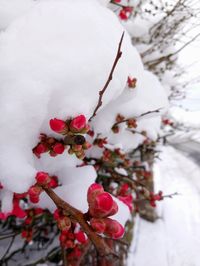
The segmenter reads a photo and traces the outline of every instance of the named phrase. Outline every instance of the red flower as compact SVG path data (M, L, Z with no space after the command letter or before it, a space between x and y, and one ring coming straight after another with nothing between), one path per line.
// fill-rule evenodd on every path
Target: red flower
M68 129L66 124L65 121L55 118L53 119L51 119L49 123L52 130L58 133L62 133L67 132Z
M84 115L80 115L78 116L73 119L72 120L70 124L70 128L72 132L79 132L85 128L86 126L86 117Z
M57 143L52 147L54 148L52 148L54 153L58 154L62 154L64 152L65 148L63 144L61 143Z

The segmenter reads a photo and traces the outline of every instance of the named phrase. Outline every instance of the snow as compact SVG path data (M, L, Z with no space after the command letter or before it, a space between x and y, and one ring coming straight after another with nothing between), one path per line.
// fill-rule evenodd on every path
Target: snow
M141 220L140 219L138 228L136 242L130 251L130 256L127 265L134 266L144 266L148 264L150 266L169 266L198 266L200 257L199 253L200 237L200 229L199 225L200 221L200 199L199 195L200 191L200 182L199 184L200 169L193 161L171 147L164 147L161 156L162 161L157 161L154 171L155 171L155 179L156 191L163 190L165 195L177 192L180 194L172 199L167 198L158 204L157 210L160 218L156 223L151 223Z
M174 107L170 108L170 114L177 122L182 123L187 127L197 128L197 130L200 126L200 111L194 111L184 110L183 108L179 107Z
M65 120L83 113L87 119L92 115L98 101L99 93L107 80L115 58L122 33L125 31L124 39L121 47L122 55L113 74L113 78L103 96L103 103L92 123L95 131L108 139L110 148L118 146L125 150L135 148L145 140L144 136L127 131L125 126L120 126L121 132L117 135L113 134L111 130L117 114L120 113L129 118L139 116L143 113L161 108L164 113L168 105L166 93L156 77L149 72L145 71L139 54L131 42L130 37L115 14L106 7L107 1L87 0L83 1L51 0L30 1L16 0L8 1L0 0L1 13L0 28L0 55L0 112L4 115L0 117L1 130L0 147L1 145L0 160L1 175L0 181L4 187L2 197L3 206L10 206L12 192L22 193L28 190L35 182L35 176L38 171L44 171L50 174L57 174L63 185L55 190L61 197L74 206L84 211L87 209L86 192L89 185L95 181L96 173L93 167L87 167L75 168L82 163L74 156L70 156L66 153L56 158L51 158L45 155L39 160L32 154L32 148L37 144L39 134L44 133L56 136L49 128L49 120L54 117ZM159 132L161 114L154 114L138 119L138 129L147 131L148 136L155 139ZM137 79L137 86L133 90L127 87L127 79L128 75ZM128 218L127 208L120 202L120 211L118 216L122 216L124 220ZM47 206L52 209L46 196L42 195L41 206ZM101 156L101 152L97 147L87 154Z
M1 145L0 166L2 170L1 175L1 181L6 188L19 192L23 192L33 184L36 171L32 153L32 149L35 145L40 132L49 133L48 122L51 117L65 118L82 113L87 117L91 116L98 99L98 92L103 86L106 81L115 57L121 35L124 30L113 13L92 0L69 2L61 1L39 1L31 11L13 22L5 32L1 33L0 40L0 85L1 89L0 110L4 115L0 120L2 127L0 145ZM123 56L116 69L113 80L105 94L103 101L105 105L114 98L118 96L125 86L128 75L133 68L139 75L142 64L136 51L131 45L128 35L126 34L123 43ZM91 76L91 64L93 68ZM69 14L66 16L66 9Z
M33 7L35 3L34 0L0 0L0 31L3 30L5 30L14 20L27 12Z

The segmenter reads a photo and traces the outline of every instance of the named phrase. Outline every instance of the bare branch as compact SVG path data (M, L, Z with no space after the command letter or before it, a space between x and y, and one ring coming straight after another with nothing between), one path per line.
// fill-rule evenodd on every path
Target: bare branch
M161 109L164 109L162 108L158 108L158 109L150 111L143 113L139 116L134 117L121 120L121 121L114 123L112 127L118 126L119 124L128 122L129 120L133 119L137 119L145 116L149 114L155 113L159 113Z
M120 40L118 47L118 49L117 54L115 59L111 70L108 78L102 90L100 91L99 92L99 97L98 101L97 106L96 106L92 116L89 118L89 122L90 121L95 117L98 110L101 106L103 102L102 101L103 96L108 86L112 79L113 75L113 73L119 60L121 57L122 53L121 48L124 36L124 31L123 33Z

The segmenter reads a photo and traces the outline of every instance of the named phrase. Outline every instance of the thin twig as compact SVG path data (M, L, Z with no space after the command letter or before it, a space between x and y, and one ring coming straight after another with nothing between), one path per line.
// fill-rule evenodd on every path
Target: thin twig
M164 109L162 108L158 108L158 109L150 111L143 113L140 115L135 117L124 119L120 121L113 124L113 127L117 126L122 123L125 123L132 119L137 119L145 116L149 114L155 113L159 113L161 109Z
M98 110L101 106L103 102L102 101L103 96L107 88L113 77L113 74L115 69L118 62L121 57L122 53L121 48L124 36L124 31L123 33L120 40L118 47L117 54L115 59L111 70L107 80L102 90L99 91L99 97L98 102L92 115L89 119L90 122L94 117L95 117Z
M15 239L15 235L14 235L11 240L4 254L0 260L0 263L4 261L4 259L9 252L13 244Z

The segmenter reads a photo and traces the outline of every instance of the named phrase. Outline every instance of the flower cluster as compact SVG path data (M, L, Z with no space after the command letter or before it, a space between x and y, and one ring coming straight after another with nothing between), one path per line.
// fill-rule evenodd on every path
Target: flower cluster
M67 147L68 149L68 154L75 154L77 158L82 159L86 156L84 150L90 149L91 145L85 139L83 135L89 131L89 126L86 122L86 119L84 115L80 115L74 118L65 121L55 118L50 120L49 124L51 129L55 132L64 136L61 140L53 137L49 137L45 134L40 134L40 142L33 148L33 152L39 159L42 154L48 152L50 156L54 157L64 152Z
M48 152L49 152L50 156L54 157L58 155L63 153L65 149L65 146L63 141L62 140L58 140L52 137L47 137L47 135L45 134L41 134L40 137L40 141L34 149L33 147L33 152L39 159L41 155L42 154Z
M78 244L83 244L87 243L87 238L86 234L82 231L80 230L76 232L72 232L72 230L64 231L65 230L61 231L60 237L59 237L61 245L62 246L66 248L74 248L78 241ZM73 227L75 227L74 224Z
M124 183L119 189L117 198L120 200L129 207L130 212L134 211L133 210L133 200L132 191L129 185L130 184Z
M136 128L137 126L137 122L135 118L130 118L126 119L123 115L119 114L116 116L115 123L112 128L112 131L115 133L119 133L119 125L123 123L127 124L126 125L129 129Z
M150 192L150 196L149 200L150 204L152 207L156 207L156 201L160 201L163 200L163 193L164 192L160 191L156 194L155 194L152 192Z
M32 203L38 203L39 201L39 197L42 191L42 187L40 187L44 185L50 187L50 188L54 188L58 186L58 180L57 176L49 176L49 174L44 172L38 172L35 178L36 178L37 183L29 188L28 192L29 198Z
M87 197L89 208L90 223L93 229L98 233L103 234L111 238L115 239L120 238L122 237L124 233L124 229L121 224L114 220L108 217L113 215L117 213L118 209L116 202L115 202L110 194L104 191L104 187L99 184L95 183L89 187Z

